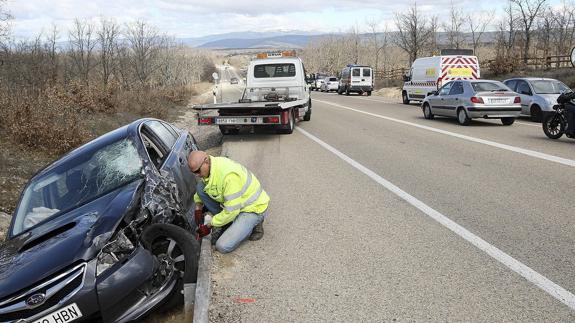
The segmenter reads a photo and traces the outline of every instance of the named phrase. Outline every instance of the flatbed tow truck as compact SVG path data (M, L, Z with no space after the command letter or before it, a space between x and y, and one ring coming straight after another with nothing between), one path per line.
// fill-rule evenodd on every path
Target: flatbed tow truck
M223 134L237 134L241 128L250 127L253 131L256 127L276 130L276 132L289 134L293 132L296 122L300 120L307 121L311 120L311 102L309 86L306 81L306 73L301 59L295 56L295 51L285 51L278 53L259 53L256 58L250 62L247 73L247 83L239 102L220 103L197 105L193 107L198 113L198 125L218 125ZM207 114L214 110L218 111L216 116Z

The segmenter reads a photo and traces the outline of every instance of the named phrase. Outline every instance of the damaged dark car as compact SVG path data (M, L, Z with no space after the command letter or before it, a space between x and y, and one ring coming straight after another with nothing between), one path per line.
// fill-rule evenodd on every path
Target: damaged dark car
M6 240L0 247L0 322L54 322L89 321L120 322L140 320L155 311L172 308L182 303L184 286L196 282L199 245L194 236L195 226L192 217L196 179L187 166L187 157L190 151L197 150L196 142L191 134L163 121L154 119L141 119L98 138L76 149L36 174L25 187L13 216Z

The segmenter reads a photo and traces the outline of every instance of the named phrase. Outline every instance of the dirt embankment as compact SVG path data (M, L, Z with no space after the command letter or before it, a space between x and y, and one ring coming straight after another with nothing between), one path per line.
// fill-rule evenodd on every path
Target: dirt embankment
M385 97L387 98L401 100L401 88L395 87L385 87L387 88L382 88L372 93L374 95Z

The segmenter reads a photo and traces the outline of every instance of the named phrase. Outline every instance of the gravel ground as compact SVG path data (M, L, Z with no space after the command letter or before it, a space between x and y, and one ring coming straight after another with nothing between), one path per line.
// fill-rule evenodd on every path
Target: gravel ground
M11 216L3 212L0 212L0 241L3 241L5 237L5 232L7 231L10 221Z

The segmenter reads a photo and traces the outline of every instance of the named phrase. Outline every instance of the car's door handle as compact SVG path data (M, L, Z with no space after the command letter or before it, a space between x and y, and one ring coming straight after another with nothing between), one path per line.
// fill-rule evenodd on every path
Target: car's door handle
M458 99L459 98L455 98L456 102Z

